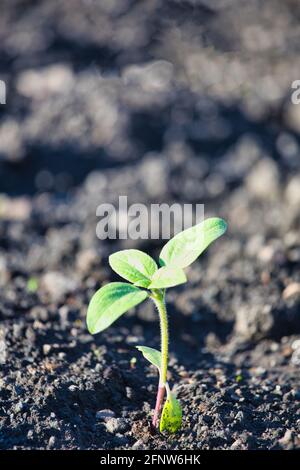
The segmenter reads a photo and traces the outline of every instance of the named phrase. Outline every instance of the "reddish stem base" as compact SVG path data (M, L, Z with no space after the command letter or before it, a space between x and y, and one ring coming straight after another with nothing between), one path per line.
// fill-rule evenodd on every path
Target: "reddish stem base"
M152 421L152 424L154 428L157 428L159 423L159 418L160 412L164 397L165 391L165 387L163 386L164 387L159 386L158 389L157 393L156 404Z

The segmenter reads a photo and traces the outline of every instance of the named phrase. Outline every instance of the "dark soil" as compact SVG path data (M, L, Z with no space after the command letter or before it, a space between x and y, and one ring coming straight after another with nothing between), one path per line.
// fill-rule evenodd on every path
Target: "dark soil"
M299 2L291 0L262 2L185 0L130 1L48 1L2 0L0 23L0 77L8 86L7 105L0 105L0 329L0 448L43 449L300 449L300 120L300 106L290 103L291 83L300 78ZM164 241L99 241L96 236L96 207L103 202L117 203L119 195L128 195L128 202L158 202L205 203L206 214L225 217L230 230L187 270L189 283L169 291L170 347L170 380L183 406L183 430L171 437L152 432L149 425L156 392L157 374L136 351L135 344L159 347L159 327L156 313L149 300L126 315L105 332L92 338L85 327L85 314L90 297L105 281L116 280L106 260L113 250L135 246L157 256Z

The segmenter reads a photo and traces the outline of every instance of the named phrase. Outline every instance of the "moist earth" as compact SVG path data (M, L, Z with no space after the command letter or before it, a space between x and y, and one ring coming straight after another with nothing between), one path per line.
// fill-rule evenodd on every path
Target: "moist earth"
M300 449L300 160L299 156L300 108L290 101L291 83L299 77L299 3L293 0L248 3L235 0L84 2L77 0L49 2L3 1L0 23L0 75L8 84L7 104L0 108L0 449ZM118 205L119 195L128 195L128 203L204 203L206 215L222 216L228 221L229 231L187 270L188 284L170 289L167 297L170 328L170 358L169 379L183 407L183 428L173 436L156 433L149 426L156 393L158 375L134 347L139 344L160 348L158 316L149 300L127 314L106 331L93 337L88 333L84 319L90 297L103 283L118 279L106 263L112 251L131 247L142 249L157 258L164 240L99 240L96 236L96 207L103 202Z

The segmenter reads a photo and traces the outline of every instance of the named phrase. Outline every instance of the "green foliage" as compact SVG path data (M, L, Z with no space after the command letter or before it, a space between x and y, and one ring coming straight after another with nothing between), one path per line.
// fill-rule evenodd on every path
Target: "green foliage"
M87 314L87 325L90 333L95 334L104 330L108 327L124 313L140 303L148 297L148 293L130 284L118 282L114 282L104 286L95 293L90 302Z
M171 268L166 266L161 268L157 271L156 271L152 278L151 283L149 286L149 289L159 289L172 287L186 282L187 280L186 276L183 270L175 267Z
M217 218L209 218L199 224L188 229L178 234L168 242L163 248L160 254L160 264L163 266L167 266L180 268L184 268L188 266L197 259L206 248L226 231L227 225L223 219Z
M173 393L169 391L168 396L163 408L160 423L160 432L166 431L170 433L175 433L181 428L182 420L182 409L180 404Z
M136 346L136 347L150 363L157 367L159 371L160 371L162 356L161 357L161 352L155 349L145 346Z
M137 286L147 288L151 282L151 278L158 268L154 260L150 256L139 250L131 249L120 251L113 254L109 257L109 264L115 272L125 279L131 282Z

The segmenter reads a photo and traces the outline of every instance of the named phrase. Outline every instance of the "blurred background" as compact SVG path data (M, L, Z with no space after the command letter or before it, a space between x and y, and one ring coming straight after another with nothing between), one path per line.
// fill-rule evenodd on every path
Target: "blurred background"
M297 172L300 119L300 107L291 105L291 84L299 76L299 6L297 1L246 2L230 0L142 1L93 0L47 1L3 0L0 30L1 38L1 79L7 83L7 105L1 107L1 192L14 196L48 191L62 193L79 186L93 170L141 165L143 160L158 167L165 165L168 171L181 165L182 187L170 183L165 185L170 193L180 193L181 198L205 199L219 196L243 183L259 159L272 181L276 181L275 172L284 180L288 171Z
M0 322L0 363L16 380L17 369L40 363L78 363L78 357L88 357L95 344L134 345L141 339L154 346L160 340L155 313L147 304L140 307L137 314L124 319L100 338L91 339L85 329L84 318L89 297L102 283L116 279L107 267L106 259L113 250L133 246L132 241L99 241L96 237L96 207L102 203L117 203L119 195L127 195L129 203L173 202L205 204L206 215L222 216L229 222L229 232L188 270L189 285L172 290L169 300L174 322L171 351L181 352L180 363L192 368L201 346L217 355L221 346L230 351L232 361L246 364L245 357L234 356L242 345L250 344L257 364L271 367L270 356L276 365L295 366L300 364L300 273L300 106L292 103L292 83L300 78L300 3L296 0L248 1L238 0L39 0L1 0L0 33L0 78L7 86L6 105L0 105ZM134 246L158 255L161 242L148 240L134 242ZM279 343L286 353L267 356L268 347L275 354ZM70 381L69 372L59 371L63 381ZM11 443L23 442L12 433ZM109 361L118 363L119 357L110 356Z

